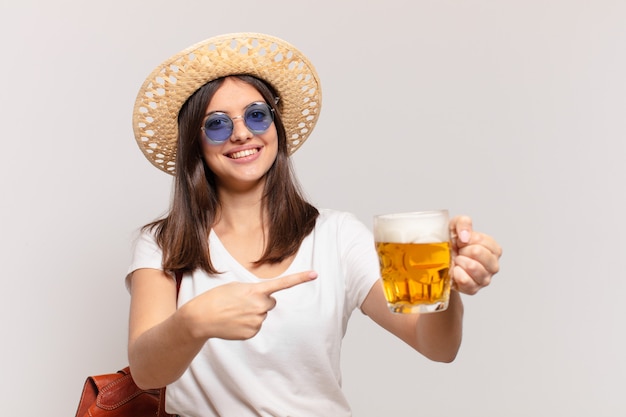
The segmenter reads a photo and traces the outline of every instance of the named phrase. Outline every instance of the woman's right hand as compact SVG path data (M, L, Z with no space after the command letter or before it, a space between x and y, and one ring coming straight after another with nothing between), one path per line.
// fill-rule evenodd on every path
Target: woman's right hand
M306 271L278 278L257 283L242 283L236 282L222 285L214 288L196 297L179 308L179 316L193 337L199 339L218 338L232 340L243 340L251 338L258 333L269 311L275 307L276 301L272 295L276 292L313 280L317 277L317 273L313 271Z

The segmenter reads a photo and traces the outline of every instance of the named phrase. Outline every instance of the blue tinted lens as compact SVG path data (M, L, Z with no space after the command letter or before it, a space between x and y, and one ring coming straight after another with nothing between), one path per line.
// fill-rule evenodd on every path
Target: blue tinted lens
M233 122L229 116L223 113L214 113L205 121L204 128L204 132L208 139L214 142L224 142L231 136L233 129Z
M266 132L273 121L273 113L271 108L266 103L256 102L248 106L245 112L244 117L245 124L251 132L258 134Z

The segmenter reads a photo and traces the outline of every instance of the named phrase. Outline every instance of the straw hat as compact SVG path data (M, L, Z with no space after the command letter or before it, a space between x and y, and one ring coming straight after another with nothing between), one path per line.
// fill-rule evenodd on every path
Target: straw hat
M295 152L309 136L317 121L321 107L321 87L317 73L307 58L295 47L283 40L269 35L257 33L234 33L213 37L191 46L168 59L152 71L139 90L133 112L133 126L135 138L140 148L148 160L159 169L170 174L175 175L176 146L178 131L177 119L180 108L193 93L209 81L225 76L239 74L253 75L266 81L276 90L282 104L281 115L287 134L289 155Z

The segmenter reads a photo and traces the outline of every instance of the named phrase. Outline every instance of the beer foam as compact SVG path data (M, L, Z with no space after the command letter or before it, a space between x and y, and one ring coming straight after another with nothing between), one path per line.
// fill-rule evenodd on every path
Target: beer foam
M421 243L444 242L449 241L448 217L447 212L443 211L439 212L433 210L432 212L392 214L376 216L374 220L374 233L375 241L380 242L409 243Z

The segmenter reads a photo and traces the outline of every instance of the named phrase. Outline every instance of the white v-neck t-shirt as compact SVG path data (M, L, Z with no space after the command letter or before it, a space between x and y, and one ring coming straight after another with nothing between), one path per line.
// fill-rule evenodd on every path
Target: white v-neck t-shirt
M312 269L318 273L318 279L272 294L278 303L269 313L258 334L247 340L240 341L209 339L182 376L166 388L166 411L186 417L311 416L336 417L351 416L350 408L341 389L340 354L341 344L351 313L360 306L380 275L373 237L369 229L352 214L331 210L321 210L313 232L304 239L292 263L281 276ZM183 277L178 298L179 306L205 291L230 282L257 282L266 281L255 276L231 256L212 230L209 237L211 259L216 269L223 274L209 275L199 269ZM143 232L138 238L129 272L142 268L162 269L162 253L152 234Z

